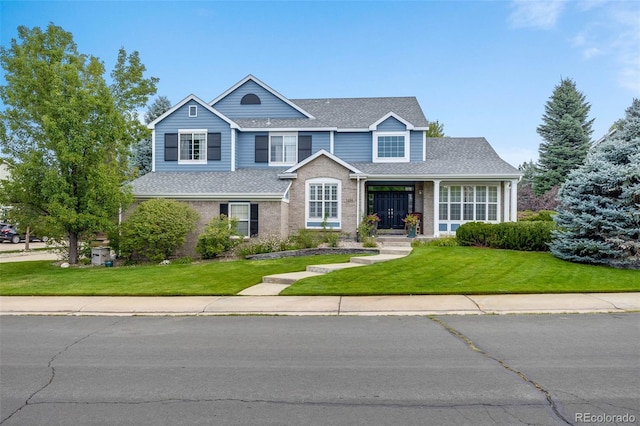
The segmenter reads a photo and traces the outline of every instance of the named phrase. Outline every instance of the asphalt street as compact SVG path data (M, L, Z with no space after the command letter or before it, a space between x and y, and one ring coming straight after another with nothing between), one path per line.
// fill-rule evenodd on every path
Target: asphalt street
M96 317L0 316L0 425L8 425L375 425L557 425L589 423L608 424L638 424L640 420L640 313L616 314L448 316L427 317L325 317L231 316L223 317Z

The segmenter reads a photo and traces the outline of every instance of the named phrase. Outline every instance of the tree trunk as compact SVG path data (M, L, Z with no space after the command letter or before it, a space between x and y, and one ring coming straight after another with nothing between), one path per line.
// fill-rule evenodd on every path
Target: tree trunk
M69 264L70 264L74 265L78 263L78 234L74 232L69 232Z
M30 238L30 228L28 225L26 229L25 240L25 251L29 251L30 249L30 244L29 246Z

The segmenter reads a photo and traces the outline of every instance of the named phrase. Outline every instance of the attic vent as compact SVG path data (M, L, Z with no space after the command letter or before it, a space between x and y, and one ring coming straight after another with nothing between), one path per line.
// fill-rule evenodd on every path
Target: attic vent
M241 100L241 105L257 105L261 104L261 102L260 98L256 95L252 93L248 94L246 94Z

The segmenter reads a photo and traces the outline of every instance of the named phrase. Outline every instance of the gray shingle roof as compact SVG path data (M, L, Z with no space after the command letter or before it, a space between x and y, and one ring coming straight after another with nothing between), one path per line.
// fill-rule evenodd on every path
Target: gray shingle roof
M276 197L281 197L285 194L290 182L278 178L278 174L283 172L283 169L240 169L233 172L151 172L135 180L131 184L134 196L138 198L151 197L196 197L219 195L257 197L271 196Z
M501 159L485 138L481 137L473 138L426 138L426 161L418 163L351 163L366 174L378 176L386 175L431 176L468 176L472 175L483 176L501 176L515 178L521 174L517 169Z
M354 129L365 129L389 113L393 112L416 127L427 127L428 123L418 102L415 97L380 97L376 98L337 98L315 99L292 99L290 100L316 118L312 119L300 118L294 119L280 119L274 118L266 119L233 119L241 128L323 128Z
M480 177L500 178L516 178L521 174L517 169L501 159L485 138L427 138L427 162L387 163L355 162L350 164L367 175L380 179L385 177L428 178L445 177L458 178ZM215 197L277 198L283 197L291 180L277 178L285 169L240 169L233 172L151 172L131 182L135 198L156 197L185 198Z

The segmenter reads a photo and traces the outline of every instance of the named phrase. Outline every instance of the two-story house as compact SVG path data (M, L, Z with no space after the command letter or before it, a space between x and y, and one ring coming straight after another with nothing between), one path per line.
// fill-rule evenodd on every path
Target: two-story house
M428 123L415 97L288 99L250 74L208 103L193 95L187 97L150 124L153 144L153 171L132 182L134 197L138 200L163 197L187 202L201 214L202 227L221 212L238 219L240 232L248 236L275 234L285 237L303 228L318 229L325 225L353 236L364 214L377 213L381 220L378 228L399 229L404 227L403 219L411 212L422 213L421 234L431 236L453 233L463 223L469 221L503 222L516 220L517 183L520 177L519 171L501 159L484 138L427 138Z

